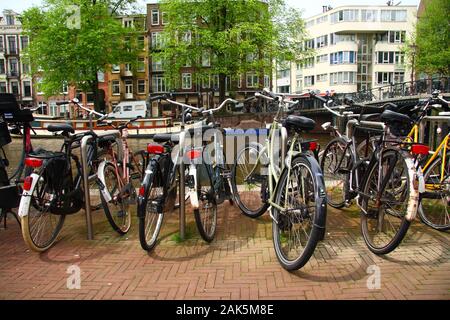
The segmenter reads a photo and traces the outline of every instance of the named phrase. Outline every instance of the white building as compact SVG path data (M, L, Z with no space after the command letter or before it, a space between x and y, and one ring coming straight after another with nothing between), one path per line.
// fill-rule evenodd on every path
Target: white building
M414 31L417 14L417 6L366 6L343 6L335 8L324 7L323 12L305 20L307 30L310 40L305 43L306 46L315 50L315 56L309 59L301 66L292 64L279 68L274 81L274 86L278 92L293 93L300 93L310 89L318 89L322 91L334 91L340 93L354 92L411 80L410 72L405 65L405 58L401 50L406 38Z
M32 84L32 78L30 74L30 66L25 59L21 59L23 50L28 46L28 36L22 35L22 28L18 14L11 10L4 10L2 16L0 16L0 93L11 93L15 94L18 101L23 104L31 104L33 99Z

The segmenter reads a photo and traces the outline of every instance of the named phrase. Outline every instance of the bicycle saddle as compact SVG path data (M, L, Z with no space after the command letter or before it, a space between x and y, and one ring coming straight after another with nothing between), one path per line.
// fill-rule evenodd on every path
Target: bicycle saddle
M283 122L283 126L287 128L286 129L290 130L299 131L308 131L314 129L315 125L315 121L311 119L306 117L293 115L289 115Z
M39 150L34 151L30 153L29 153L28 157L42 159L48 159L61 157L65 157L65 153L63 152L48 151L46 150L41 149Z
M394 122L407 124L411 124L412 122L411 118L409 116L396 112L390 110L386 110L381 114L380 119L383 122L390 123Z
M75 132L72 126L68 124L52 124L48 126L47 129L50 132L57 132L61 131L70 133L74 133Z
M164 143L170 141L176 144L177 143L179 143L180 134L178 133L174 134L168 133L158 133L160 134L155 134L153 137L153 141L157 143Z

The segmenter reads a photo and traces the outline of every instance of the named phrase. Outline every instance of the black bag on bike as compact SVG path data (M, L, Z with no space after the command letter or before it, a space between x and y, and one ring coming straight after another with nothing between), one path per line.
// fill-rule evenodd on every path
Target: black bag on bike
M13 94L6 93L2 93L0 96L0 113L5 122L13 123L16 122L30 122L34 120L31 110L27 109L20 109L15 97Z
M50 212L54 214L61 215L72 214L77 212L83 208L83 196L81 188L75 189L74 187L72 173L64 156L50 159L46 166L44 178L47 182L50 190L54 192L56 196L50 207Z
M0 147L2 147L12 142L11 137L11 136L6 122L0 122Z

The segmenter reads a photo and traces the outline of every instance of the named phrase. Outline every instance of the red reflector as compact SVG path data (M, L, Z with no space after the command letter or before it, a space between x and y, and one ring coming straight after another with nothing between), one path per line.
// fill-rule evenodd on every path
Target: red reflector
M419 144L415 144L411 146L411 153L417 155L428 155L429 151L429 147L427 145Z
M148 153L153 154L162 154L164 151L164 147L162 145L156 144L149 144L148 143L147 148Z
M202 152L198 150L193 149L189 151L186 154L187 158L191 160L201 157L202 153Z
M43 162L43 160L42 159L32 158L25 158L25 165L27 166L36 168L42 166Z
M311 142L309 142L309 150L314 151L316 150L318 146L317 142L313 141Z
M142 185L139 189L139 196L142 196L142 198L145 194L145 187L143 186Z
M25 191L29 191L30 190L32 185L33 179L31 176L27 176L24 180L23 188Z

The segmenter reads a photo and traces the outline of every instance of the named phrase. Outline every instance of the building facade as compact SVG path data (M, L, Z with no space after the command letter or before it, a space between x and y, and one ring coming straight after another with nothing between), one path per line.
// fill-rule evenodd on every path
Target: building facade
M0 93L13 93L16 97L17 101L24 106L29 106L33 104L33 87L32 78L30 74L30 64L23 56L23 52L29 44L28 36L22 34L22 27L19 18L19 14L11 10L4 10L0 19Z
M330 91L342 93L362 91L392 84L410 81L410 72L407 68L404 54L402 48L408 36L414 32L414 28L417 17L417 6L399 6L384 5L382 6L344 6L335 8L325 7L322 13L309 18L305 21L310 40L305 42L305 46L314 50L314 56L308 59L301 65L290 64L278 67L274 84L278 92L301 93L311 89L317 89L323 92Z
M181 87L177 88L169 88L165 80L163 66L162 62L156 59L151 57L152 53L157 52L163 49L162 34L165 26L168 22L165 13L161 11L159 4L150 2L147 6L147 26L150 50L149 73L150 90L149 91L150 96L158 95L167 92L173 92L176 99L181 102L203 107L207 108L218 103L219 99L218 87L219 85L219 79L218 75L211 75L208 80L200 80L196 75L194 68L187 66L180 70L180 81ZM238 76L229 76L226 80L226 96L229 97L233 86L237 88L234 95L238 100L253 95L257 91L265 87L271 87L271 77L267 75L262 78L255 72L251 72ZM177 116L178 110L176 106L167 104L162 101L154 101L151 107L151 115L154 117L171 116L173 117ZM207 68L210 66L210 59L205 58L202 62L202 67ZM229 80L235 78L239 80ZM230 81L236 81L234 84Z
M118 17L124 27L133 28L133 31L130 31L130 38L124 41L136 41L138 50L138 60L135 66L128 64L115 65L111 66L111 70L107 72L107 99L109 107L108 110L112 111L117 104L122 101L133 100L146 100L148 97L150 84L149 83L149 44L146 29L146 19L145 15L129 15Z

